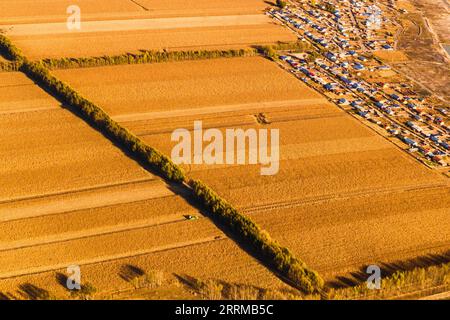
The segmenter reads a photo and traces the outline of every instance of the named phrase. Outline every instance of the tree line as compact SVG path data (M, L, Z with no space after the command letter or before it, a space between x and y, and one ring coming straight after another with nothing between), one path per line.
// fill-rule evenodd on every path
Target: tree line
M20 64L13 62L0 62L0 71L9 72L19 71L20 65Z
M201 50L179 51L151 51L142 50L138 53L128 53L119 55L109 56L74 58L48 59L43 59L42 62L44 66L50 69L63 69L106 66L132 64L143 64L175 61L196 60L221 58L242 57L256 56L257 52L254 48L248 48L246 49L214 50Z

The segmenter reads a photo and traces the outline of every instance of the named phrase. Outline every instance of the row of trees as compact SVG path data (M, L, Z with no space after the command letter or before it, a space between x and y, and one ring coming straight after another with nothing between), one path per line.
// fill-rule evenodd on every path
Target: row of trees
M286 1L282 0L276 0L276 5L280 8L282 9L286 7L287 5Z
M12 43L8 38L3 35L0 34L0 55L1 55L7 59L13 61L20 63L23 61L24 57L21 51L15 46Z
M11 62L0 62L0 71L11 72L15 71L19 71L20 65L19 63Z
M429 289L436 288L441 288L442 292L450 289L450 263L445 263L440 265L427 267L420 267L410 270L402 271L398 271L389 276L381 279L381 290L373 290L368 288L366 283L353 287L342 289L333 289L328 292L328 299L385 299Z
M92 67L129 64L142 64L175 61L208 59L221 58L241 57L254 56L258 52L254 49L248 48L237 50L233 49L229 50L212 50L170 51L141 51L138 53L128 53L120 55L95 57L77 58L45 59L41 61L47 68L54 69L62 69L86 67Z
M279 42L275 44L269 45L261 46L257 48L260 53L266 57L270 58L271 59L275 59L278 55L277 51L286 51L305 52L311 49L311 45L307 42L303 41L298 41L296 42Z
M192 188L196 199L206 207L212 214L212 218L217 220L225 225L238 237L253 248L264 260L269 262L271 266L275 268L277 272L289 280L292 284L306 293L310 293L319 292L323 288L324 282L318 273L308 268L304 262L298 259L286 248L281 246L256 224L250 219L236 210L233 206L223 199L201 181L190 180L189 184Z

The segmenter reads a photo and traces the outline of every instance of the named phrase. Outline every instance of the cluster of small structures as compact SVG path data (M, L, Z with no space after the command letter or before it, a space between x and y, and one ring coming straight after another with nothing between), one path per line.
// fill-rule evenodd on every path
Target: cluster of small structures
M329 1L314 1L298 0L283 9L269 11L268 14L288 27L296 33L301 41L308 41L313 49L308 53L282 53L279 57L280 63L302 80L341 106L344 110L357 115L370 126L387 136L398 138L396 143L406 148L409 152L428 165L434 167L446 167L450 162L450 127L448 123L449 108L443 102L432 96L425 96L420 92L406 79L387 81L392 78L382 76L383 72L398 75L387 65L372 55L375 50L393 50L393 33L396 25L394 12L397 11L394 0L390 1L384 5L386 13L369 1L357 0ZM382 77L383 81L372 80Z

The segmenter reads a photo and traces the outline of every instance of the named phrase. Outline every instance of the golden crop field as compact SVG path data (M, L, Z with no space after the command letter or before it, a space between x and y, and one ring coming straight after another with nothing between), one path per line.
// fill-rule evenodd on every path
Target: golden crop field
M212 222L205 218L181 196L175 194L165 183L153 176L71 112L59 106L58 102L41 90L21 73L3 73L0 88L6 93L2 95L0 122L2 133L0 139L1 177L0 198L0 293L20 298L20 286L29 280L38 285L41 278L53 274L53 279L44 287L64 296L65 291L55 276L55 272L75 263L88 270L85 276L106 292L115 289L101 276L103 267L119 270L125 265L137 261L144 269L165 272L173 278L177 274L198 278L250 284L264 288L286 288L283 283L225 236ZM107 276L113 278L112 284L118 288L131 286L118 273ZM199 221L188 221L185 215L199 215ZM241 271L252 269L251 273Z
M118 0L99 0L95 1L85 0L79 0L75 3L69 0L43 0L39 1L25 0L16 0L12 1L2 1L0 4L0 16L5 23L24 23L47 22L56 22L67 18L66 10L68 6L75 4L81 8L86 20L90 20L103 19L108 20L120 18L153 17L205 16L222 15L231 15L260 13L269 5L261 0L248 0L244 1L234 0L215 0L211 1L205 0L173 0L169 1L159 0L140 0L136 1Z
M81 14L84 27L79 30L68 30L66 22L69 15L64 15L68 6L72 4L68 1L59 0L55 1L4 1L0 4L2 21L0 27L24 52L30 59L114 55L141 50L162 49L172 50L191 49L224 49L248 47L252 45L274 43L278 41L295 41L296 37L284 28L271 22L270 18L262 14L264 8L269 5L262 0L240 1L235 0L219 1L112 1L82 1L76 4L82 9Z
M171 132L179 127L193 131L193 120L202 120L204 129L217 128L223 132L227 128L280 129L280 170L275 176L260 176L260 165L183 165L190 177L201 179L234 205L250 216L277 239L331 281L337 275L348 274L369 263L388 263L398 259L411 258L423 254L438 253L447 248L449 239L441 235L448 229L449 189L448 180L415 161L384 139L319 96L293 77L263 58L239 58L203 61L56 71L57 76L73 86L84 95L104 108L128 128L140 136L149 144L169 155L176 142L171 141ZM255 115L263 112L271 124L262 125L257 123Z

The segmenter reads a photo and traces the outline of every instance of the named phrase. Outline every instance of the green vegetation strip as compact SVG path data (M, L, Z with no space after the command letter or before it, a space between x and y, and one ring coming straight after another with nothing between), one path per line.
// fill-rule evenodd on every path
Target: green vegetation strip
M24 57L21 51L14 45L12 43L8 38L2 35L0 35L0 54L4 56L5 58L9 60L14 61L20 64L24 59Z
M41 61L45 67L53 70L56 69L82 68L131 64L140 64L157 63L174 61L197 60L221 58L244 57L254 56L258 54L256 49L247 48L249 49L231 50L214 50L210 51L204 50L178 51L145 51L143 50L136 54L128 53L120 55L95 57L76 58L44 59Z
M12 62L0 62L0 72L12 72L19 71L20 65L21 65L20 63Z
M126 151L139 159L167 180L179 183L188 181L181 168L173 163L171 159L154 149L148 146L136 136L113 120L105 111L80 95L72 88L52 75L42 62L29 62L9 40L0 35L0 53L6 53L16 62L20 64L20 70L61 101L69 106L90 124L97 128ZM307 268L305 264L296 258L288 249L277 244L270 236L247 217L239 212L200 181L191 181L190 185L197 200L206 208L211 211L213 219L217 217L237 236L250 245L265 262L288 280L291 284L307 293L319 291L323 288L323 281L317 273Z
M400 296L417 294L419 296L423 296L423 291L428 289L439 288L443 291L449 290L450 286L450 263L444 263L440 265L428 267L420 267L406 271L398 271L387 277L382 278L380 290L368 288L365 282L357 286L341 289L331 289L328 293L328 299L346 300L351 299L382 299L395 298Z

